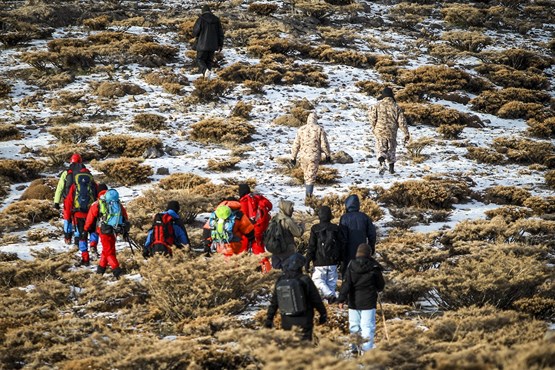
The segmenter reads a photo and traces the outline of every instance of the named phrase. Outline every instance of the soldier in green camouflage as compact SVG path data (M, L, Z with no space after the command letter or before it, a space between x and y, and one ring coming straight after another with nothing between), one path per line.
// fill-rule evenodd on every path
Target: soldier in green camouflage
M373 133L375 137L375 148L380 167L379 172L382 176L386 169L385 161L389 162L389 173L395 173L394 164L396 160L397 132L400 127L404 134L404 143L407 144L410 139L407 123L405 117L396 102L391 88L385 87L381 94L380 101L369 109L369 118Z
M315 113L311 113L307 118L307 122L304 126L300 127L295 138L292 149L292 156L291 163L295 166L297 155L299 156L301 167L304 173L305 188L307 197L312 197L314 185L317 176L319 164L321 159L322 153L325 155L325 162L328 163L331 161L331 152L326 133L322 127L316 123L318 118Z

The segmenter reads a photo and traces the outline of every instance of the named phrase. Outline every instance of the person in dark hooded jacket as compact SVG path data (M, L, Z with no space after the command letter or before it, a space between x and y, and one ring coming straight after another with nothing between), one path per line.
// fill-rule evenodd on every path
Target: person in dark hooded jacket
M224 40L224 32L219 18L212 13L208 5L202 5L202 13L193 26L193 36L197 38L196 42L197 60L199 71L207 79L209 80L213 62L215 51L221 51Z
M342 273L344 273L347 265L351 260L355 258L357 247L362 243L370 244L372 256L375 252L376 236L376 229L370 217L364 213L359 211L360 207L360 202L358 196L354 194L347 197L345 202L346 212L340 219L340 223L339 224L345 235L347 245L344 251Z
M321 222L311 227L307 251L307 270L309 270L311 261L314 263L314 270L312 278L323 298L327 299L329 303L335 301L336 297L335 289L337 285L338 273L337 265L342 262L343 252L345 245L345 240L342 232L338 225L331 223L332 218L332 213L330 207L326 206L322 206L317 214Z
M315 308L319 313L319 319L318 323L321 325L327 321L327 312L317 289L312 280L301 272L306 263L305 257L298 253L293 253L287 260L283 262L283 272L276 282L267 313L267 318L264 326L267 328L273 328L273 320L278 309L280 309L282 330L291 330L293 326L298 326L301 330L301 338L308 341L312 341L314 312ZM279 301L277 287L283 279L298 279L303 290L306 304L306 309L303 314L295 316L290 316L283 313L278 303Z
M384 289L385 284L382 273L382 269L378 262L371 257L371 248L368 244L364 243L358 246L355 259L351 261L346 269L338 301L342 307L343 303L348 301L349 313L349 329L352 334L360 334L365 341L362 345L361 350L365 352L373 348L375 328L375 316L378 293Z

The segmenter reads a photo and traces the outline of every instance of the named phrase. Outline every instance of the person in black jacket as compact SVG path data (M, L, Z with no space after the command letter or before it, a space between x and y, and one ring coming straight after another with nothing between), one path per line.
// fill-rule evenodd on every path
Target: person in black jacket
M344 251L342 271L344 275L347 264L356 257L355 256L358 246L362 243L370 244L372 256L375 252L376 234L375 227L370 217L364 213L359 211L360 207L360 202L358 196L353 194L348 197L345 202L346 210L347 211L340 219L340 225L345 235L347 244Z
M362 345L361 351L365 352L373 348L374 343L375 323L376 305L378 296L378 292L382 291L385 285L382 273L382 269L378 262L371 257L371 249L370 245L363 243L358 246L355 259L350 262L346 270L338 300L341 308L344 302L348 301L349 313L349 329L352 334L360 334L365 341Z
M332 218L332 213L330 207L326 206L322 206L318 213L320 223L311 227L307 253L307 262L306 269L309 270L311 261L314 263L314 270L312 278L316 286L319 290L323 298L328 300L328 304L336 301L336 295L335 290L337 285L338 273L337 265L342 262L343 252L345 245L345 239L338 225L331 223Z
M202 5L202 13L194 25L193 30L193 36L197 38L196 42L197 60L199 68L199 72L204 75L204 78L209 79L213 63L214 53L222 50L224 38L224 32L219 18L212 13L208 5Z
M305 257L298 253L295 253L283 262L283 272L276 282L276 286L272 295L269 307L268 306L267 317L264 327L268 328L272 328L275 315L279 307L277 287L282 279L299 279L303 289L306 305L306 309L303 314L295 316L289 316L284 314L280 308L281 318L281 322L283 330L291 330L293 326L297 326L301 328L301 339L311 341L313 330L314 308L319 312L319 324L324 324L327 320L327 313L324 305L316 287L310 277L303 275L302 270L306 263Z

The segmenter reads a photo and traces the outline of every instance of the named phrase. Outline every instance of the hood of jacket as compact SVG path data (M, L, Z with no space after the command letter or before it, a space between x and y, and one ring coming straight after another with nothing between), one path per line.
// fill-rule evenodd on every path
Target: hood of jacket
M326 206L322 206L318 212L318 216L320 221L323 222L330 222L332 218L332 213L330 207Z
M358 257L350 262L352 271L358 274L362 274L367 273L373 270L378 269L380 268L378 263L373 258L365 257Z
M228 206L230 209L234 211L239 210L241 209L241 205L239 201L235 200L223 200L218 206L218 207L224 205Z
M169 209L171 210L167 210L166 213L170 215L171 217L175 219L179 219L180 218L178 213L177 213L173 210Z
M294 253L284 261L283 262L283 270L286 272L302 272L302 268L306 265L306 259L302 254L298 253Z
M307 124L310 125L317 125L318 121L318 115L317 117L316 113L313 112L309 114L307 118Z
M279 202L279 208L282 213L289 217L291 217L293 213L293 202L286 200L281 199Z
M215 16L212 12L208 11L203 13L202 13L201 17L204 22L211 23L213 24L218 22L218 17Z
M345 202L345 205L347 212L354 212L359 211L360 207L360 201L357 195L353 193L353 195L348 196Z

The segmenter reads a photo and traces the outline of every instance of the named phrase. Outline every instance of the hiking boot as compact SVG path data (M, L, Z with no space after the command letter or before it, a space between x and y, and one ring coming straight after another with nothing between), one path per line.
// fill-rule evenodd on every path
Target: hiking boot
M390 163L389 166L389 170L390 174L394 174L395 172L394 167L394 163Z
M332 304L336 302L337 300L337 298L333 295L326 298L326 299L328 303L328 304Z
M119 267L117 267L117 268L113 270L113 274L116 279L119 279L122 274L123 274L123 270Z
M84 267L90 266L90 261L86 261L83 259L81 259L81 260L78 264L77 266L79 267L84 266L86 266Z
M96 273L102 275L105 273L106 269L106 267L97 266L97 269Z

